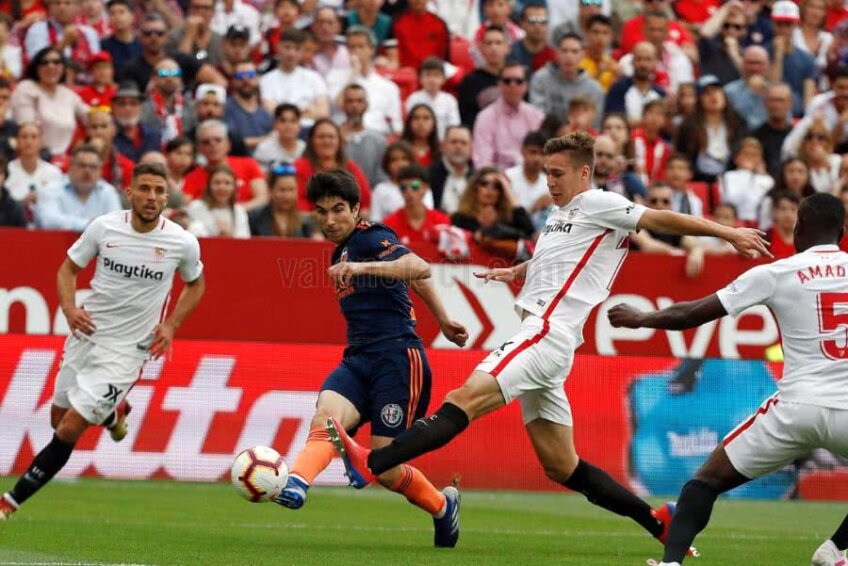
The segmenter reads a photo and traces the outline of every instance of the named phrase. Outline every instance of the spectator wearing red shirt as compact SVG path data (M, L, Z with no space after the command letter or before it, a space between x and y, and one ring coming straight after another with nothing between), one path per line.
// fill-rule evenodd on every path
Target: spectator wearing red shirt
M198 167L186 176L183 192L192 198L197 198L201 196L207 184L209 169L226 162L234 173L236 178L236 198L248 211L265 205L269 200L269 193L265 177L259 165L253 158L230 156L230 145L227 125L218 120L206 120L199 125L196 132L198 153L206 160L206 167Z
M641 14L625 22L622 29L619 50L621 55L631 52L635 45L645 40L644 29L645 15ZM668 40L680 46L691 59L697 60L697 52L692 35L680 21L670 20L668 26ZM669 14L669 0L651 0L651 11L661 11Z
M767 238L771 244L769 248L775 260L790 257L796 253L794 242L794 229L797 218L800 199L796 194L788 192L782 192L772 198L772 226L767 232Z
M413 149L416 159L420 165L427 167L440 158L440 145L438 137L437 120L432 107L426 104L418 104L410 109L404 124L402 139L410 144Z
M394 24L394 33L398 40L399 63L401 67L411 67L417 70L425 59L432 56L438 57L445 61L450 61L450 34L447 24L437 15L427 10L427 0L408 0L408 10L398 16Z
M114 146L114 140L117 133L117 127L113 119L111 111L106 107L93 107L88 117L85 142L100 149L103 163L101 177L121 192L130 186L132 173L134 166L133 161L118 152Z
M674 4L674 11L681 21L691 24L701 24L710 18L713 14L723 3L719 0L677 0Z
M651 184L655 181L664 179L666 164L673 151L672 146L662 139L660 135L667 122L666 106L663 99L656 99L645 104L643 112L642 127L634 130L631 135L635 166L646 186Z
M93 80L91 84L81 88L77 91L79 95L85 103L92 107L97 107L102 106L111 108L112 100L117 91L117 87L114 81L115 73L113 60L111 55L106 51L101 51L94 55L89 66L89 72Z
M439 238L438 225L451 225L450 218L444 213L438 210L428 209L424 203L424 198L429 190L428 177L425 169L418 165L413 164L403 169L399 176L399 184L405 203L404 207L385 218L384 224L395 231L402 244L407 245L423 242L438 244Z
M825 29L828 31L833 31L834 27L840 22L848 18L848 8L845 4L845 0L829 0Z
M367 219L371 201L371 189L366 177L358 165L347 157L344 146L344 141L338 125L328 118L318 119L309 132L303 155L294 162L298 184L298 209L307 212L312 210L312 205L309 201L306 194L307 182L314 173L327 171L337 168L347 169L356 179L360 189L360 196L361 216Z

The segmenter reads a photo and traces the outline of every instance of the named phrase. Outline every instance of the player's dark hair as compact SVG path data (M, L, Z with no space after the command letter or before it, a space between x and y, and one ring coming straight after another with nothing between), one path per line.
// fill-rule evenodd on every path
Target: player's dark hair
M816 234L824 238L835 241L839 239L845 223L845 209L840 199L828 193L816 193L802 201L798 211L798 218L799 228Z
M547 156L559 153L567 153L573 166L577 168L584 166L584 165L594 169L594 138L586 132L578 131L566 135L561 137L548 140L543 149L543 153Z
M591 29L594 25L599 24L612 28L613 27L613 23L610 17L603 14L595 14L587 20L586 28L587 30Z
M162 177L167 183L168 174L165 166L160 163L150 162L146 162L135 165L132 174L132 180L135 181L139 176L147 174Z
M445 73L444 62L440 57L430 56L423 60L419 68L418 72L419 76L425 71L436 71L444 75Z
M337 197L348 203L352 210L360 201L360 189L355 177L345 169L336 168L325 172L320 172L313 175L309 180L307 184L307 196L309 200L313 205L323 198L332 197Z
M429 185L429 176L426 169L417 163L414 163L403 168L398 175L398 182L400 183L406 180L417 179Z
M541 131L531 131L524 136L522 143L522 148L533 147L544 148L546 142L546 138Z

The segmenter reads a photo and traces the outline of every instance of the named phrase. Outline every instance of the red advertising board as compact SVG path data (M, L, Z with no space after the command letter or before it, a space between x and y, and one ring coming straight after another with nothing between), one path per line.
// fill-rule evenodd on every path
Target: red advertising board
M326 272L331 257L332 245L310 241L267 239L240 240L204 239L201 244L208 285L206 299L180 331L183 338L219 340L344 344L345 327ZM778 330L767 309L754 309L738 320L727 318L690 332L611 329L604 314L611 305L625 300L647 310L712 293L754 264L738 258L709 258L703 275L695 279L685 277L683 258L630 253L606 302L594 311L585 327L583 353L687 357L763 358L764 349L778 341ZM0 229L0 249L4 250L0 271L0 331L43 335L67 333L65 321L57 310L56 271L77 235L69 233ZM469 348L490 349L500 345L516 331L518 320L511 307L518 288L495 283L485 284L473 277L473 272L487 265L505 263L477 250L468 263L444 262L433 247L423 246L414 250L433 264L433 280L450 314L469 328ZM420 333L430 347L441 348L450 346L439 334L434 319L421 303L416 302ZM78 287L84 297L93 268L82 272Z
M134 407L129 419L129 436L118 445L100 428L91 429L79 444L62 476L93 475L110 478L164 478L210 482L226 478L233 455L251 445L272 445L291 462L305 442L317 393L326 374L339 362L343 347L332 345L299 345L198 341L176 341L172 360L148 364L129 397ZM581 457L606 470L618 480L638 490L653 485L637 463L649 451L649 469L683 465L668 491L675 492L695 467L703 461L716 443L741 417L732 414L714 426L709 424L727 403L722 401L707 405L707 410L695 410L711 393L704 377L704 395L691 397L683 414L673 409L645 424L637 420L645 401L633 397L638 385L664 383L680 365L677 359L655 357L604 357L579 355L566 385L575 420L575 441ZM49 411L53 382L61 356L63 338L10 335L0 337L0 476L24 471L33 454L50 440ZM464 434L442 449L415 462L437 485L447 484L458 474L467 488L561 489L545 478L524 431L517 403L474 422ZM431 411L439 405L447 392L462 383L485 352L428 350L434 377ZM746 383L754 382L757 371L769 390L780 367L768 367L762 362L719 362L727 365L702 371L720 377L730 374L741 383L732 396L746 398L740 409L742 416L756 409L763 393L755 389L745 393ZM840 474L832 471L815 472L815 481L804 481L804 476L789 478L791 485L800 480L804 497L848 497L839 487ZM639 428L676 427L682 419L690 429L678 429L669 451L657 450L649 433L641 443ZM319 479L321 483L343 483L341 464L337 459ZM652 405L658 403L656 393L650 393ZM359 437L367 442L367 426ZM671 404L680 400L666 396Z

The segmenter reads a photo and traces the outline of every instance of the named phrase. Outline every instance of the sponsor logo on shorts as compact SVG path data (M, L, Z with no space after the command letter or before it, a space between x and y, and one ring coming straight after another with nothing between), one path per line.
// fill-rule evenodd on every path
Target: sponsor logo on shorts
M381 411L381 419L384 425L393 428L398 426L403 420L404 415L402 408L398 404L392 403L384 406Z
M134 278L147 279L159 281L163 280L164 275L164 271L156 271L149 269L146 265L136 266L129 266L104 257L103 262L103 267L128 278Z

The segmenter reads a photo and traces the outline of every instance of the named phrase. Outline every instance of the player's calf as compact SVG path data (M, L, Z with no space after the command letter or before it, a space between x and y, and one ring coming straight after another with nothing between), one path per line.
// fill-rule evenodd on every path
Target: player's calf
M75 444L68 443L60 439L57 432L53 437L51 441L34 459L26 471L16 483L12 490L3 497L6 518L13 512L10 507L16 508L20 506L46 484L62 469L69 459Z

